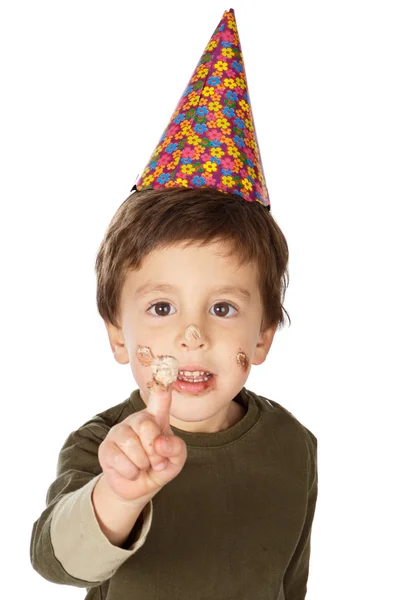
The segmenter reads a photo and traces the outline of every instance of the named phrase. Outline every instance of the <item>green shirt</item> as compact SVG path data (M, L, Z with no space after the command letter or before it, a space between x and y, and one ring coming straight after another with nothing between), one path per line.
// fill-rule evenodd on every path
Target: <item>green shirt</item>
M91 492L102 472L98 459L98 448L112 426L123 421L128 415L147 408L136 389L125 401L97 415L68 436L59 454L56 478L48 489L45 509L33 526L30 551L33 568L48 580L55 583L87 588L87 600L304 600L306 593L310 555L310 538L317 497L317 438L281 405L243 388L234 400L245 407L246 415L229 429L214 433L192 433L171 427L187 444L188 456L181 473L161 490L145 507L123 547L113 546L102 532L96 519L91 500Z

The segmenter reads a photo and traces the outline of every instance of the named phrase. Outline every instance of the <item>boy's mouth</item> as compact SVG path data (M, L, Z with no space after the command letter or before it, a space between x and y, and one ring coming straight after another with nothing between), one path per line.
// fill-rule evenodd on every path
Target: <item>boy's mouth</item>
M179 369L177 379L172 386L177 392L184 393L190 393L198 395L209 390L214 387L215 375L200 365L190 365Z
M201 371L197 370L198 371L179 370L178 375L178 380L196 383L207 381L213 376L213 374L205 371Z

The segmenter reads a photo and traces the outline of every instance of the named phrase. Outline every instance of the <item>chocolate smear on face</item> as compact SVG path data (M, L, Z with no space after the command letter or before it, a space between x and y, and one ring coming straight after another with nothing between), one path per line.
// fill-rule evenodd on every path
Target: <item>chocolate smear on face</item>
M194 340L192 339L197 339L201 338L201 333L198 327L194 325L189 325L186 329L185 334L185 338L189 341Z
M138 345L136 352L137 357L140 363L144 366L150 366L154 357L150 348L145 346L142 346Z
M248 369L249 365L249 363L247 355L240 349L236 357L237 364L242 367L245 371Z

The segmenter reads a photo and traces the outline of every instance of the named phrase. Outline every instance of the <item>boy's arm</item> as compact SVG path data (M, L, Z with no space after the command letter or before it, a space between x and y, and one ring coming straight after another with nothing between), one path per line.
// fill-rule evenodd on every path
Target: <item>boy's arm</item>
M310 488L308 494L307 512L304 524L300 538L285 574L283 582L284 594L285 600L304 600L307 592L307 584L309 572L311 532L314 517L318 491L317 450L317 440L313 434L309 431L312 444L310 441L309 472L309 476Z
M98 459L98 448L110 429L103 423L91 423L70 434L63 446L58 459L57 478L51 485L47 494L47 507L33 526L30 550L31 562L34 569L51 582L80 587L93 587L110 578L122 563L139 549L144 543L152 522L152 501L145 506L140 514L123 515L125 523L131 518L132 528L124 543L111 533L114 525L120 530L120 523L104 522L96 516L92 498L94 489L101 478L102 472ZM97 496L100 502L104 502L104 489Z

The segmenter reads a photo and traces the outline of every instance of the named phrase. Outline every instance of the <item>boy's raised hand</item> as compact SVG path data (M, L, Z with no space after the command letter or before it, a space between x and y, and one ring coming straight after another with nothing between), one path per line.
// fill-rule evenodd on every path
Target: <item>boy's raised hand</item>
M185 464L187 456L187 448L185 442L179 437L174 434L170 426L169 415L172 396L171 385L167 391L155 384L151 388L147 408L129 416L125 420L111 428L107 436L100 445L98 452L99 461L108 485L111 489L122 501L140 504L145 504L165 485L179 474Z

